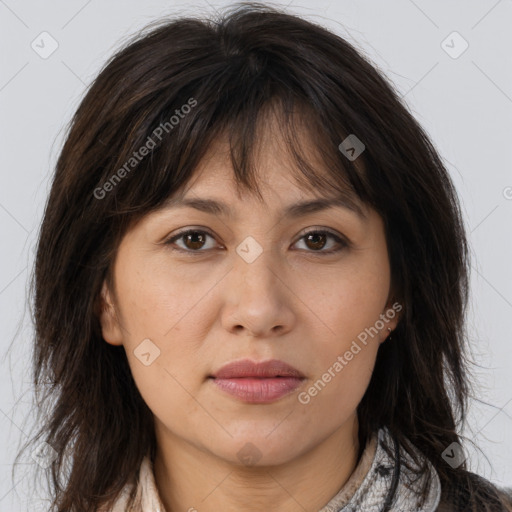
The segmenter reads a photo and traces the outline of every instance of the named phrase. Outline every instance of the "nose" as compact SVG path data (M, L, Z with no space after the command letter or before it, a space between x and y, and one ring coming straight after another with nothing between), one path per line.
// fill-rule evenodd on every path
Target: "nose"
M263 338L283 335L291 330L295 321L294 305L299 302L293 293L291 283L287 283L286 270L280 263L273 259L270 251L264 251L254 260L246 259L242 256L235 258L234 265L227 277L225 285L225 299L223 311L221 316L223 328L234 334L247 335L254 337Z

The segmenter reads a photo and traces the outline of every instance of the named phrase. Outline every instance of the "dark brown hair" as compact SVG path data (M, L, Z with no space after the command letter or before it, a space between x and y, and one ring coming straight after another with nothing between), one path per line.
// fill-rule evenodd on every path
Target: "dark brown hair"
M403 306L402 317L390 341L381 345L369 387L358 407L361 446L383 425L407 448L407 439L427 456L439 473L445 501L455 494L462 496L464 510L502 510L496 487L467 471L465 463L453 470L440 455L453 442L463 443L458 432L465 420L469 387L464 329L468 279L468 250L457 197L445 167L430 140L393 89L369 60L342 38L321 27L293 15L257 4L239 4L213 20L186 18L163 20L150 26L110 59L88 90L74 116L57 165L40 232L33 283L35 335L34 378L43 425L34 439L44 439L58 454L48 473L55 511L94 511L103 503L112 502L126 483L134 481L143 456L156 450L152 415L136 388L123 347L115 347L103 341L98 316L98 299L104 278L111 282L112 265L120 240L133 223L160 207L173 193L187 184L212 142L223 136L229 139L236 183L256 193L254 146L270 112L274 112L297 165L297 178L312 189L346 194L348 190L379 213L385 224L394 296ZM301 147L296 134L298 125L303 126L326 166L321 174ZM354 162L339 150L340 143L352 133L366 145L364 151ZM144 145L152 147L143 157L139 151Z

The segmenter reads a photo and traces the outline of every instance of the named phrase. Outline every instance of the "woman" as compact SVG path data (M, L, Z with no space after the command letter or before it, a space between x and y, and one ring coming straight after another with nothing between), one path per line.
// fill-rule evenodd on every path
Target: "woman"
M451 181L433 145L383 77L342 38L297 17L262 6L244 4L216 21L181 19L164 22L137 38L110 60L90 88L75 115L58 163L40 234L35 272L35 383L50 413L39 435L45 440L56 511L173 511L262 510L381 511L512 510L505 492L467 470L459 433L465 419L469 389L464 348L464 316L467 297L467 247L458 203Z

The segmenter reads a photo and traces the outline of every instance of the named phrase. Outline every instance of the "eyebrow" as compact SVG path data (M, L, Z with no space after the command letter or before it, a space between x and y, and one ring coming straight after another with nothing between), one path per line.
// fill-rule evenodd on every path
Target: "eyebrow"
M360 206L346 196L337 196L328 198L321 198L299 202L287 206L282 210L281 215L285 218L295 218L322 211L332 208L340 208L350 210L362 219L366 220L366 216ZM179 197L168 200L165 205L166 208L193 208L205 213L221 216L230 217L234 216L232 209L226 204L220 201L209 198L198 198L194 197L188 198Z

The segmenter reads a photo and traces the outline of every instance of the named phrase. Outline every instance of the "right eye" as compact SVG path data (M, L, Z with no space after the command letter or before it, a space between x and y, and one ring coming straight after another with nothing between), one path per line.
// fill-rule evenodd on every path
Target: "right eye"
M213 238L211 234L206 231L197 229L187 229L175 235L164 243L170 246L171 250L176 250L190 254L198 253L213 248L211 247L204 250L198 250L203 248L208 237ZM184 247L177 245L176 241L183 241Z

